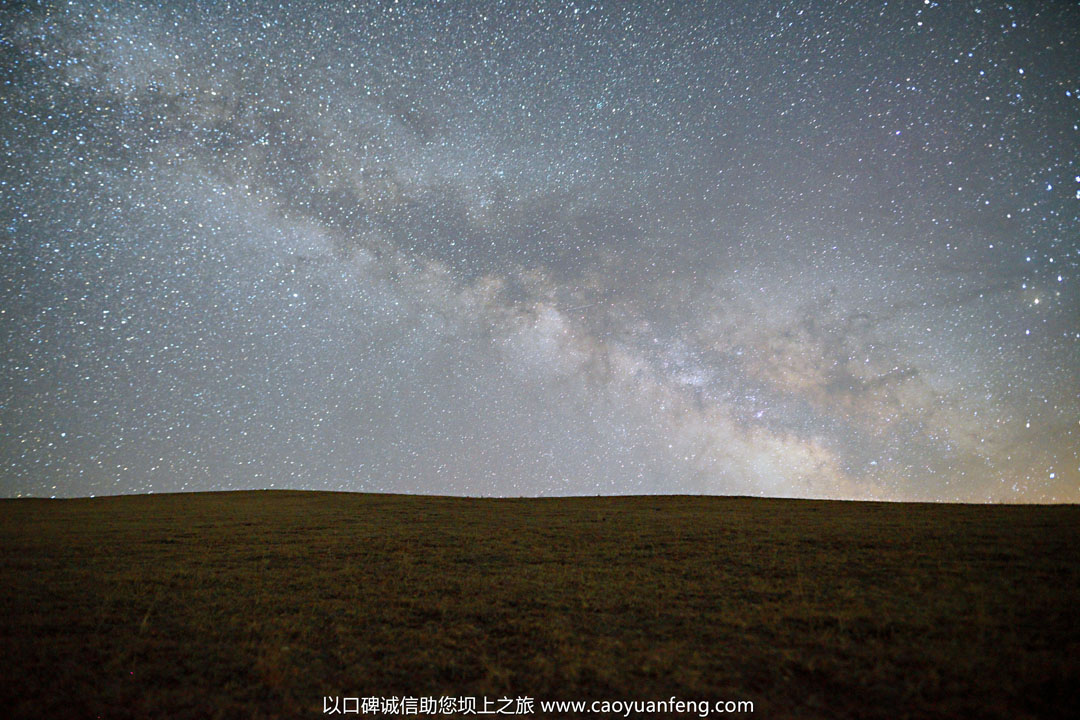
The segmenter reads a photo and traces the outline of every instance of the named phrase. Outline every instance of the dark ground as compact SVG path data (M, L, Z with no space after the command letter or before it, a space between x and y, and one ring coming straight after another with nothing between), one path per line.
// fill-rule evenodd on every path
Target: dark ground
M753 700L758 718L1066 718L1080 702L1080 507L888 504L703 497L636 497L553 499L480 499L272 491L0 502L0 651L6 671L0 690L0 714L13 718L140 718L323 717L323 696L507 696L574 700Z

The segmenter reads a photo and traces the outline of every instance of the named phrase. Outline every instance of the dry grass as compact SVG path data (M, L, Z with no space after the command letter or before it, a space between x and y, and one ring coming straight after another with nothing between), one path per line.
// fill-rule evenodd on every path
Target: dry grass
M8 668L0 699L7 717L201 718L322 716L322 695L463 695L549 699L751 699L758 717L843 718L963 717L1004 718L1064 717L1080 704L1080 508L881 504L693 497L537 499L467 499L279 491L0 502L0 648Z

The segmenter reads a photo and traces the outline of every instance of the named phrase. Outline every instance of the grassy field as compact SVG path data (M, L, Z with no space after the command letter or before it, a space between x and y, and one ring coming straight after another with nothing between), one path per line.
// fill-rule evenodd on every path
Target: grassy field
M6 717L261 718L323 717L324 696L532 697L539 700L752 700L755 710L736 717L829 718L1064 718L1080 701L1080 507L884 504L673 496L553 499L481 499L272 491L0 502L0 649L7 669L0 687L0 714Z

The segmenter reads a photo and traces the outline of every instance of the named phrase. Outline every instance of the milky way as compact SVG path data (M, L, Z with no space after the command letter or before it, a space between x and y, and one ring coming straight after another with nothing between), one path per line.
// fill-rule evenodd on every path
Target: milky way
M904 500L1080 501L1080 12L1076 4L944 2L769 3L458 2L276 3L22 3L0 9L0 222L0 479L0 494L56 496L258 488L295 488L474 495L693 493Z

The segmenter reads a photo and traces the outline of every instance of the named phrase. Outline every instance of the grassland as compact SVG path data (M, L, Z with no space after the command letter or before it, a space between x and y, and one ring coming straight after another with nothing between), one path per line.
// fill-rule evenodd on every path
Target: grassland
M1065 718L1080 702L1080 507L879 504L699 497L479 499L276 491L114 497L93 500L0 500L0 649L7 669L0 687L0 713L7 717L208 718L323 717L323 696L528 696L539 699L750 699L758 718Z

